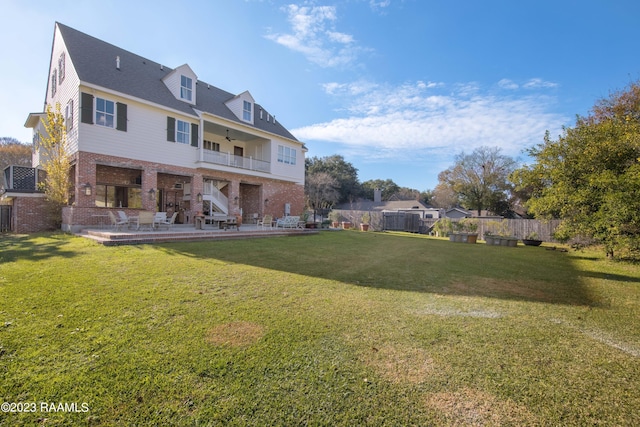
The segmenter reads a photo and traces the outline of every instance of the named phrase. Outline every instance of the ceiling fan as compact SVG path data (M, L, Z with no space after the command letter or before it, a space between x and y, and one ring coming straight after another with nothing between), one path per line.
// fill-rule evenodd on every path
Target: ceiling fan
M227 134L225 138L230 142L237 139L233 138L230 138L229 134L229 130L228 129L226 130Z

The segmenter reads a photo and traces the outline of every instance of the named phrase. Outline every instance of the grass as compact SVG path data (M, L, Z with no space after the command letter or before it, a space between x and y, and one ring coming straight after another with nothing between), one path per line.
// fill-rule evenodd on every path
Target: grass
M115 247L103 247L84 239L60 234L0 237L0 381L3 402L37 402L36 412L0 412L0 425L244 425L640 425L640 266L610 262L594 252L563 252L528 247L508 248L458 244L404 233L325 232L313 236L217 242L201 242ZM41 411L40 402L77 404L78 412Z

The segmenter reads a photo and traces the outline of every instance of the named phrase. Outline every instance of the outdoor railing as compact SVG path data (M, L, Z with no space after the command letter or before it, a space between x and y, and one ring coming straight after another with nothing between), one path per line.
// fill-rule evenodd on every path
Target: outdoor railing
M244 157L226 153L208 150L203 150L203 161L209 163L257 171L269 173L270 171L270 163L262 160L255 159L251 157Z

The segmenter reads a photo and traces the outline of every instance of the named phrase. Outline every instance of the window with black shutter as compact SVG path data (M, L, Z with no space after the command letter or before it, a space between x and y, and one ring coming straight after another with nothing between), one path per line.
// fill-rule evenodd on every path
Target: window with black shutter
M86 93L81 93L81 122L83 123L94 124L93 117L93 99L94 99L93 95Z
M167 141L175 142L175 125L176 119L172 117L167 117Z
M126 132L127 130L127 105L122 103L117 102L116 104L117 108L117 118L116 129L122 131Z
M191 124L191 146L196 147L198 147L198 124Z

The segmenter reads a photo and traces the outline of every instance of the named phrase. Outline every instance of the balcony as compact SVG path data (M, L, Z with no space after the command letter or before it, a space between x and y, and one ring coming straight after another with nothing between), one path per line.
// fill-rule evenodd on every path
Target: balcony
M244 157L227 153L209 150L202 150L202 159L197 159L204 162L209 163L243 169L267 173L270 173L270 162L249 157Z
M34 192L38 191L38 170L30 167L16 166L8 166L4 171L3 188L8 191L25 192Z

